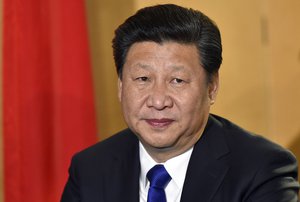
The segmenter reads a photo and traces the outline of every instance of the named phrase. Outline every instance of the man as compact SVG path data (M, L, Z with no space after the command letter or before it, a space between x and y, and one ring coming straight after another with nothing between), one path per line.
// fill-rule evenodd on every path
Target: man
M62 197L62 202L143 202L147 201L190 202L251 202L296 202L299 185L297 181L297 163L293 155L281 147L261 137L249 133L223 118L209 114L210 106L214 103L219 86L218 72L222 59L222 48L219 30L215 24L201 12L169 4L144 8L129 18L116 30L113 42L114 56L118 74L119 97L122 107L124 118L129 128L75 155L69 170L70 175Z

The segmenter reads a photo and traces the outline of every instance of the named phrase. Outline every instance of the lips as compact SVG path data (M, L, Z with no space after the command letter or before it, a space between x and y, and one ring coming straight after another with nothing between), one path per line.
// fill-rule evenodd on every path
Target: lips
M169 119L164 118L162 119L146 119L146 122L153 127L158 128L162 128L170 125L175 120Z

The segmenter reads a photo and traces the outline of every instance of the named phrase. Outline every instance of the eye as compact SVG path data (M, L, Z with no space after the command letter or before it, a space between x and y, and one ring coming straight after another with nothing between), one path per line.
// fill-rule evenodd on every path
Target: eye
M145 82L149 80L149 78L145 76L141 76L143 77L137 77L135 80L142 82Z
M176 84L180 84L184 83L184 80L183 80L179 78L174 78L172 81L172 83Z

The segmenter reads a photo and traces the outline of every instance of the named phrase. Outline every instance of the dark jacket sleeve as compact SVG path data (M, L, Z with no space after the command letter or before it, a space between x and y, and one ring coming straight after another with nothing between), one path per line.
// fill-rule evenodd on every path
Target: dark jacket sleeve
M248 198L247 202L299 202L298 196L299 188L299 184L297 180L297 162L294 156L288 151L284 150L279 151L275 151L271 154L261 154L264 155L269 156L269 158L265 158L266 160L265 162L257 172L252 182L252 186L250 188L251 191Z
M70 168L69 169L69 177L64 189L61 199L61 202L80 202L80 194L79 190L78 179L76 178L75 163L75 158L73 157Z

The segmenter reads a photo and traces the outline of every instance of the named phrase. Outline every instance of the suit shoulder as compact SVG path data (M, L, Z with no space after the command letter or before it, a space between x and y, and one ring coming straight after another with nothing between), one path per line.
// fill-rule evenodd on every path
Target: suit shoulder
M75 154L73 158L83 160L83 159L90 160L94 160L98 158L111 158L114 156L122 155L123 154L127 151L134 148L138 145L138 140L136 136L129 129L125 129L125 130L119 132L106 139L103 140Z
M230 121L224 118L214 115L212 116L218 124L223 130L226 141L232 153L236 153L237 155L241 155L245 157L245 158L253 156L257 162L260 158L262 162L266 159L275 158L281 156L285 157L287 159L292 162L296 162L296 158L290 151L278 144L260 135L251 132L244 129Z
M259 135L252 133L221 117L213 115L210 118L210 141L214 143L211 147L215 149L215 144L225 143L227 149L225 154L221 156L218 160L230 168L224 180L224 184L227 182L236 187L236 190L240 190L240 201L244 201L242 198L246 201L275 201L275 196L277 200L285 197L295 198L297 194L299 187L297 180L297 162L295 156L285 148ZM224 189L228 189L226 185ZM219 141L214 141L215 138Z

